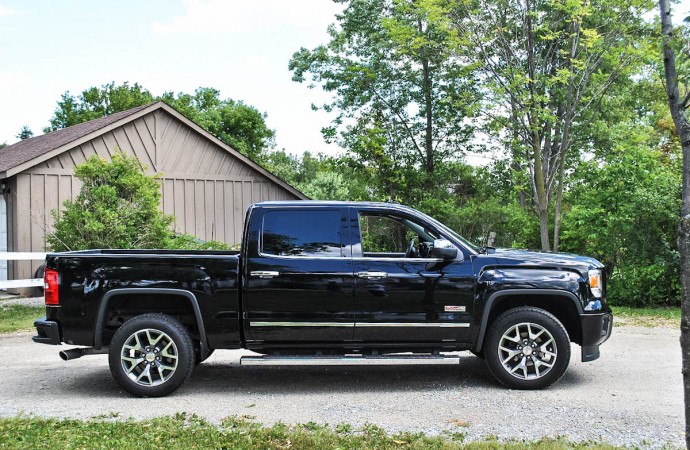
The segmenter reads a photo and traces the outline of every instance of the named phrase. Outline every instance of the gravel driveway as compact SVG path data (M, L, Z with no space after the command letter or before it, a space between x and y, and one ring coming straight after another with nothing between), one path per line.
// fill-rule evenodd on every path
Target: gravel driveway
M572 440L604 440L613 444L649 447L684 447L683 399L679 331L665 328L618 327L602 349L602 358L592 363L579 363L579 346L573 346L573 357L569 370L560 382L548 390L533 392L507 390L494 382L483 361L463 351L460 366L278 367L238 366L239 351L220 351L196 369L190 380L176 394L160 399L136 399L121 391L110 375L105 354L64 362L58 356L58 347L31 343L30 333L0 335L0 347L4 355L0 370L0 416L29 415L85 418L114 414L122 418L145 418L182 412L195 413L213 421L232 415L248 415L263 423L349 423L356 426L369 422L391 431L422 431L427 433L462 432L470 439L480 439L490 435L505 439L535 440L545 436L564 436Z

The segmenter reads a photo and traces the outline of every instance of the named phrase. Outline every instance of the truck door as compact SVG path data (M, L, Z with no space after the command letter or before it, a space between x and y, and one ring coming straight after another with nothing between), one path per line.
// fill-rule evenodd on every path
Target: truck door
M474 279L471 261L462 257L462 250L458 249L458 258L452 262L430 257L430 247L434 240L446 237L431 229L418 219L395 211L375 210L358 210L353 207L353 260L356 288L356 308L355 339L365 344L384 343L392 341L414 343L469 342L473 303Z
M250 343L264 345L274 343L286 346L307 342L336 343L352 339L354 330L354 285L347 215L347 208L325 207L260 206L254 208L246 241L248 246L244 270L243 304L245 313L244 321Z

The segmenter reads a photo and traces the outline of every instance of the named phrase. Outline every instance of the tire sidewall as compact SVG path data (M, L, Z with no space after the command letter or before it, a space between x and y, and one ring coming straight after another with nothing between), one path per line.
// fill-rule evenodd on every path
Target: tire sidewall
M115 333L109 347L109 362L111 373L118 384L130 394L140 397L158 397L166 395L176 390L188 379L194 367L194 347L189 334L181 323L172 317L162 314L145 314L133 318L124 323ZM178 356L178 364L174 374L162 384L155 386L142 386L129 378L122 367L121 354L123 346L129 337L136 332L147 328L161 331L167 334L172 340L177 348Z
M489 329L486 344L483 348L488 367L497 380L506 386L513 389L543 389L553 384L561 378L569 365L570 355L570 341L567 331L558 319L550 313L542 309L530 307L521 307L506 312L497 317ZM519 323L534 323L544 328L553 336L556 347L557 355L555 364L547 374L537 379L531 380L519 379L508 372L503 366L498 351L500 340L504 333L510 328Z

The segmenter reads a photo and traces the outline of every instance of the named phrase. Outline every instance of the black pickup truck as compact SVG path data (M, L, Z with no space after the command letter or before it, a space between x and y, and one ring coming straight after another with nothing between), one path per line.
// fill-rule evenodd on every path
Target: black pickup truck
M211 252L144 250L96 250L49 254L46 259L45 282L46 317L36 321L34 342L57 345L63 343L82 346L59 352L64 361L93 353L108 353L112 376L127 391L138 396L163 396L181 387L197 365L217 349L251 349L258 355L242 358L241 364L424 364L459 363L458 351L468 350L485 359L496 380L513 389L537 389L549 386L563 375L570 361L571 341L581 346L583 362L599 358L599 346L611 336L612 314L605 302L606 276L603 265L594 259L572 255L476 248L443 224L409 207L387 203L292 201L258 203L248 208L241 252Z

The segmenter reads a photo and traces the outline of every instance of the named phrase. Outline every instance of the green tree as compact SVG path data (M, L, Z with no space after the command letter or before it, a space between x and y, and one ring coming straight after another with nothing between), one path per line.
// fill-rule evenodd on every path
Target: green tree
M576 126L582 125L583 113L598 106L605 93L623 76L628 75L647 47L642 39L646 31L642 14L651 6L645 0L577 0L566 2L551 0L522 0L518 2L500 0L492 2L457 1L454 24L463 38L457 50L475 58L486 81L485 112L511 153L515 167L528 172L533 202L539 219L542 250L558 249L561 205L566 173L566 165L576 134L572 132ZM553 248L549 234L551 222L553 226ZM550 210L553 214L553 223L549 218Z
M284 150L270 152L266 155L263 162L266 168L283 180L294 186L311 198L316 199L345 200L370 200L371 196L369 188L370 182L369 175L358 169L358 164L347 157L326 155L321 153L313 155L309 152L304 152L301 156L288 154Z
M109 115L153 102L154 98L150 92L137 83L130 86L128 82L118 85L112 82L99 87L92 87L85 90L77 97L72 96L69 92L65 92L62 96L52 118L50 120L50 126L44 129L46 133Z
M164 214L159 210L160 190L158 181L144 173L137 159L118 152L112 156L112 162L93 156L75 168L75 176L84 184L74 201L65 201L63 212L52 211L55 222L54 231L47 234L46 240L53 251L77 250L97 248L165 248L170 246L172 217Z
M24 125L21 129L17 136L18 139L23 140L31 138L34 134L32 130L26 125Z
M334 0L346 5L336 24L329 27L330 41L311 50L302 48L294 54L289 64L295 82L308 82L310 88L318 86L333 96L333 101L320 107L328 111L339 113L332 125L323 130L326 140L340 142L364 167L377 173L378 189L381 196L408 198L410 191L442 189L445 182L435 174L446 161L460 157L467 146L473 130L467 119L473 112L476 96L470 68L463 60L452 55L456 33L443 24L442 8L438 1L421 0L412 2L404 0Z
M8 144L5 142L1 143L0 144L0 149L2 149L6 147L7 147Z
M675 306L679 304L680 288L678 281L679 256L675 240L675 226L680 205L680 157L676 146L668 146L656 151L645 144L644 128L634 133L627 127L628 139L622 136L615 148L603 158L582 163L573 175L576 183L566 197L572 207L565 212L563 222L563 250L593 256L613 268L606 298L613 304L635 306Z
M341 174L333 172L319 171L311 183L302 188L302 192L312 199L335 200L349 200L349 190L343 176Z
M252 159L260 159L265 151L274 145L274 131L268 128L265 122L266 114L259 112L256 108L231 99L221 99L219 90L211 88L199 88L192 94L167 92L158 97L153 96L149 91L138 84L130 85L126 82L119 86L112 82L99 87L92 87L83 91L80 95L75 97L68 92L63 94L45 132L53 131L161 100L169 104L219 139Z
M192 120L227 144L254 160L259 160L263 157L266 150L274 146L275 138L275 132L267 127L265 120L267 115L258 111L257 109L242 102L229 99L221 99L219 90L211 88L199 88L192 94L179 93L176 95L170 92L164 93L159 99L164 101Z

